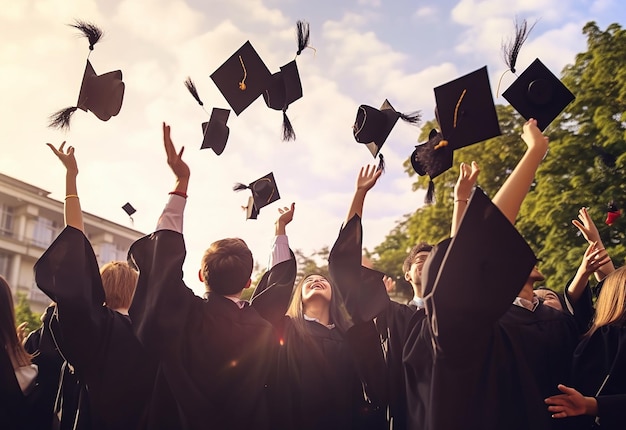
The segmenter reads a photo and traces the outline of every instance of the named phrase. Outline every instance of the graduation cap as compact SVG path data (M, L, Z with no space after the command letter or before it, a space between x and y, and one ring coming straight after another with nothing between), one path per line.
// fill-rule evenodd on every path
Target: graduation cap
M211 148L218 156L223 152L227 142L229 134L229 129L226 124L231 110L214 107L211 113L209 121L202 123L203 143L202 141L201 149ZM200 97L194 82L189 76L184 82L185 86L204 111L208 114Z
M428 188L425 199L425 203L429 204L433 202L434 196L434 179L452 167L453 163L453 151L448 145L444 143L443 135L435 129L432 129L429 135L429 140L425 143L416 146L411 156L411 164L414 170L418 175L423 176L428 175L430 179Z
M259 212L259 211L254 204L254 197L250 195L247 206L243 207L243 209L246 210L246 220L251 219L257 219Z
M537 58L513 83L502 95L525 119L535 118L539 129L543 131L565 108L575 97L561 81Z
M289 105L302 97L302 86L295 58L294 60L280 67L280 71L272 75L269 85L263 93L263 97L266 104L269 108L283 111L283 126L282 141L295 140L296 136L286 112ZM296 55L296 59L307 46L310 38L309 25L306 21L297 21L297 29L298 49Z
M486 65L477 70L440 86L434 88L436 103L436 117L439 124L444 141L449 145L452 150L458 149L501 135L498 119L493 99Z
M246 189L250 189L252 192L253 204L253 208L250 208L250 201L248 204L248 209L252 215L255 207L257 215L259 213L260 209L272 203L280 198L276 183L272 171L270 173L256 180L248 185L237 183L233 188L234 191L240 191Z
M611 226L621 215L621 211L617 206L614 201L611 201L607 206L607 216L605 222L606 225Z
M91 112L102 121L107 121L120 112L125 88L125 84L122 80L122 72L118 70L98 75L88 58L87 60L76 106L66 108L58 111L50 116L49 127L64 129L69 129L71 116L78 109ZM94 49L94 45L102 38L102 30L92 24L81 21L77 21L71 26L81 31L82 35L88 39L90 52Z
M434 320L442 316L445 311L445 317L433 322L438 324L441 333L453 331L463 326L467 321L458 318L467 318L468 303L474 304L469 311L475 311L480 321L497 320L508 307L523 286L537 261L532 250L514 226L491 201L480 188L476 188L471 197L456 234L452 239L447 239L432 250L424 265L422 280L425 286L425 300L434 302ZM462 307L464 312L456 313L458 307Z
M400 117L407 123L418 124L421 118L420 112L416 112L405 114L396 111L387 99L385 100L379 110L367 105L360 105L358 109L355 121L353 125L353 133L355 140L359 143L365 144L368 149L374 158L379 157L379 168L384 169L384 158L380 151L382 147Z
M249 41L246 41L239 49L216 70L211 74L211 78L229 104L237 116L242 112L260 96L270 84L272 75L262 60Z
M129 216L130 220L134 223L134 221L132 217L133 214L136 213L136 209L128 202L122 206L122 208Z

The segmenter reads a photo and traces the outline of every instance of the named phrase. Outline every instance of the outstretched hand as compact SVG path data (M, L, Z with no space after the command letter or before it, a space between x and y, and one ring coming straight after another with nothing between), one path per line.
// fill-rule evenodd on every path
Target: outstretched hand
M171 139L170 132L170 126L163 122L163 140L168 164L179 181L187 181L190 176L190 170L187 164L181 159L184 152L184 146L177 152Z
M58 149L53 146L50 142L46 144L61 161L65 167L68 173L75 175L79 174L76 160L74 154L74 147L70 146L68 147L66 152L64 152L64 147L66 143L65 140L59 147Z
M592 242L594 243L589 244L584 254L583 258L581 262L581 267L585 273L590 274L595 272L601 268L604 265L610 262L611 260L609 255L605 248L598 246L597 242Z
M552 418L561 418L582 415L597 415L597 401L592 397L584 397L579 391L561 384L559 384L558 388L563 394L556 395L545 399L545 403L549 405L548 409L552 414Z
M357 178L356 186L357 190L365 192L369 191L376 183L383 171L379 169L374 165L368 165L362 167Z
M276 235L285 235L285 229L286 225L290 223L293 219L294 214L295 210L295 202L292 202L290 207L284 207L278 209L280 215L275 223Z
M597 228L595 224L590 216L586 207L582 207L579 211L578 215L578 219L572 220L572 224L578 228L584 237L589 243L600 242L600 236Z
M531 117L523 126L523 132L521 136L524 141L527 145L530 150L536 148L541 150L545 153L547 152L549 140L548 137L544 136L541 131L537 126L537 120Z
M465 163L460 163L459 176L454 188L454 192L455 200L468 200L475 185L480 171L479 167L476 162L472 161L471 166Z

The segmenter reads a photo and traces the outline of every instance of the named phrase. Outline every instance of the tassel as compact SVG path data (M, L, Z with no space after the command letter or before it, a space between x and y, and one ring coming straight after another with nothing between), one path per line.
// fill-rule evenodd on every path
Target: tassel
M81 20L75 20L74 24L68 24L71 26L81 31L83 35L88 39L90 44L89 49L92 50L94 49L94 45L100 40L103 35L103 31L95 25Z
M233 191L240 191L245 189L249 189L249 186L246 185L242 183L236 183L233 187Z
M421 113L420 111L416 111L407 114L401 113L399 113L401 119L408 123L413 125L417 125L420 123L421 119Z
M50 116L49 119L50 121L48 126L52 128L57 128L63 130L69 130L71 116L77 109L77 107L70 107L58 111Z
M425 204L432 204L434 201L434 183L432 179L429 182L427 192L424 200Z
M288 141L295 140L296 138L296 134L286 113L286 109L284 110L283 111L283 135L282 140L284 141Z
M521 24L518 23L516 18L515 23L515 36L514 40L502 44L502 48L504 56L504 60L510 71L514 73L516 72L515 67L519 52L523 44L534 27L536 22L528 29L527 21L523 20Z
M197 91L197 89L194 83L190 77L186 77L188 78L184 81L184 84L187 89L198 103L199 103L200 106L203 106L203 102L201 100Z
M296 55L300 55L303 50L308 46L310 37L309 23L305 21L297 20L297 32L298 46L298 50Z
M380 170L384 173L385 169L385 161L383 155L384 154L379 153L379 162L377 167L377 171Z

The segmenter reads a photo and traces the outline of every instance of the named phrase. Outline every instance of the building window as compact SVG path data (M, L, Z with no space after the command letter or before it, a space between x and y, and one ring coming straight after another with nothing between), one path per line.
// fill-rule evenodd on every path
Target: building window
M56 223L52 220L41 217L39 217L35 226L33 237L33 243L38 246L45 248L49 246L52 242L56 232L57 228Z
M0 204L0 235L7 236L13 236L13 207L8 206L5 204Z
M122 251L117 248L116 244L112 243L101 243L99 246L99 252L98 259L101 266L109 262L114 261L126 260L126 254Z
M11 255L3 252L0 252L0 275L2 275L7 280L10 276L11 259Z

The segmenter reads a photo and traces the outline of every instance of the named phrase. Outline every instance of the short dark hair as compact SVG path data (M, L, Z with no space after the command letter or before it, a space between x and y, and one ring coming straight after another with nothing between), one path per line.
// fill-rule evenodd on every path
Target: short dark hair
M434 247L426 242L420 242L414 246L409 252L409 253L405 259L403 265L403 274L410 270L411 266L415 261L417 254L421 252L431 252Z
M223 295L230 295L238 293L244 289L251 276L253 268L253 257L251 252L247 245L242 239L236 238L227 238L213 242L205 252L201 264L201 272L205 284L210 291Z

